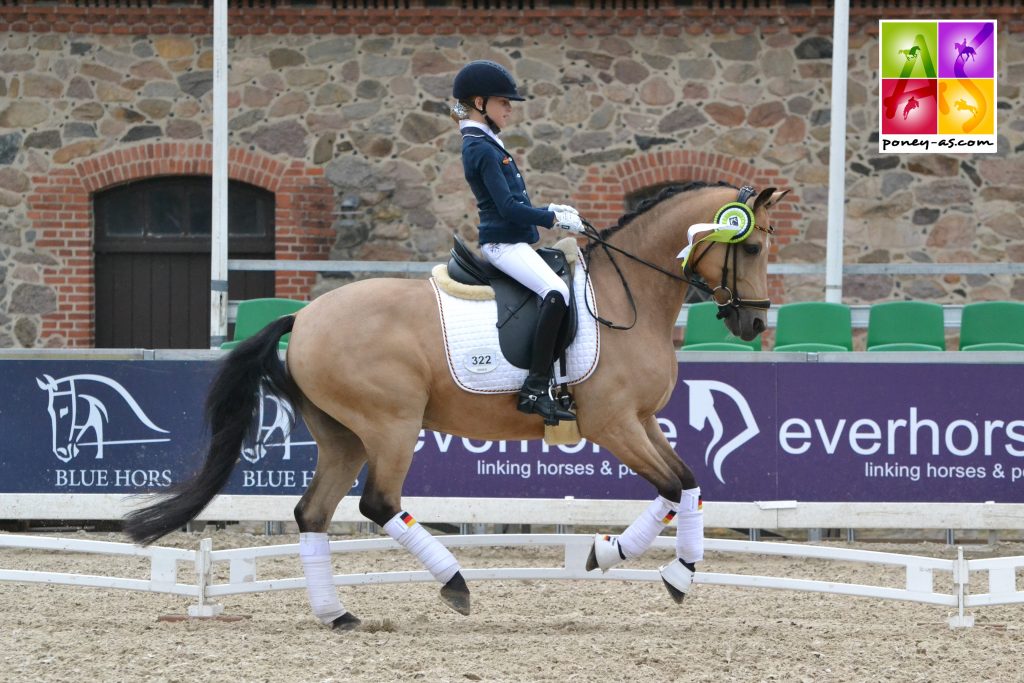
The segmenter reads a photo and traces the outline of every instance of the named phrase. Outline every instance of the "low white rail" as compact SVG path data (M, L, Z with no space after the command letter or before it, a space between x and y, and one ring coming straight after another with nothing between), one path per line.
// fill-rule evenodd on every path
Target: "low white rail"
M707 552L782 556L903 567L906 575L903 588L782 577L699 572L694 581L699 584L791 590L905 601L956 608L956 614L947 620L951 628L973 626L974 619L964 609L998 605L1024 603L1024 591L1017 589L1016 574L1024 565L1024 556L966 561L961 547L955 560L854 549L751 541L707 539ZM59 584L164 593L192 598L197 603L188 607L190 616L215 616L223 610L214 600L221 596L305 588L304 577L258 580L257 563L259 559L298 555L298 544L290 544L213 551L211 539L203 539L196 551L154 546L143 548L131 544L17 535L0 535L0 547L143 557L150 558L150 579L136 579L39 571L0 569L0 582ZM661 581L657 570L617 568L604 573L584 571L592 536L577 534L500 534L437 537L448 548L547 546L563 547L563 566L514 568L464 568L466 580L598 580ZM399 571L335 575L335 586L427 582L434 580L428 571ZM330 544L332 552L338 554L402 549L390 538L335 541ZM988 593L968 594L972 574L987 573ZM935 572L951 574L953 594L935 591ZM228 563L228 582L214 582L213 567L222 562ZM192 570L196 583L178 583L179 562ZM676 540L664 535L655 539L654 548L671 549Z

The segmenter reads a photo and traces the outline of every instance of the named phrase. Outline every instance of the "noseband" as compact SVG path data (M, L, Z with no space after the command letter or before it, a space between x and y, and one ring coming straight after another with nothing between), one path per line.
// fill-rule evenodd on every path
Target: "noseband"
M738 243L732 242L727 242L722 270L722 275L719 286L712 288L700 281L686 280L693 286L707 293L718 306L717 318L723 319L736 312L741 308L753 308L767 310L771 304L770 299L745 299L739 296L737 274ZM745 204L756 192L752 186L744 186L740 189L737 201L741 204ZM685 274L695 272L697 266L710 249L705 248L692 264L687 264ZM770 226L766 228L753 222L752 228L770 234L774 231ZM727 285L730 268L728 264L732 255L732 288Z

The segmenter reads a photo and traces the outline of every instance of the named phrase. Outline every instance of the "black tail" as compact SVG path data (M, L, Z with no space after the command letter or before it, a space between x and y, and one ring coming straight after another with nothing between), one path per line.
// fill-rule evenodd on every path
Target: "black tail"
M125 518L125 531L137 543L147 545L193 520L226 485L247 438L251 438L261 401L260 390L261 386L274 395L287 398L296 411L299 407L300 392L278 357L279 338L293 329L294 316L287 316L274 321L257 334L243 341L226 357L212 383L206 400L205 413L210 435L206 458L201 470L190 479L175 486L171 491L172 495L144 508L129 513Z

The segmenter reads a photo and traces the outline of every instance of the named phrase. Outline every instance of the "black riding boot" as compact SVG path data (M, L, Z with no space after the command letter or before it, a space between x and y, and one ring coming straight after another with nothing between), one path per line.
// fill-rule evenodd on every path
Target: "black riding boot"
M541 304L533 345L530 372L519 394L518 409L525 413L536 413L542 416L546 424L554 425L561 421L572 421L576 419L575 414L559 405L549 394L549 389L553 375L554 347L559 329L567 308L562 296L557 292L549 292Z

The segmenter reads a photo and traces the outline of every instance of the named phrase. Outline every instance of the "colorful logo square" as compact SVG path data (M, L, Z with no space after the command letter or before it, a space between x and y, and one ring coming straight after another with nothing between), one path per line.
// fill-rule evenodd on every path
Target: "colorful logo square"
M997 64L997 22L990 20L961 21L957 20L880 20L879 28L879 151L901 153L994 153L998 151Z
M939 24L937 49L938 57L938 78L994 78L996 59L994 21L944 21Z
M881 78L910 78L914 77L937 78L936 63L937 26L935 21L882 21L880 40L881 44L880 67Z
M931 79L884 79L882 83L882 133L886 135L929 135L937 133L937 117L938 111L936 81Z
M962 135L969 134L984 134L989 135L995 133L995 114L994 79L938 79L938 97L939 109L938 130L940 134Z

